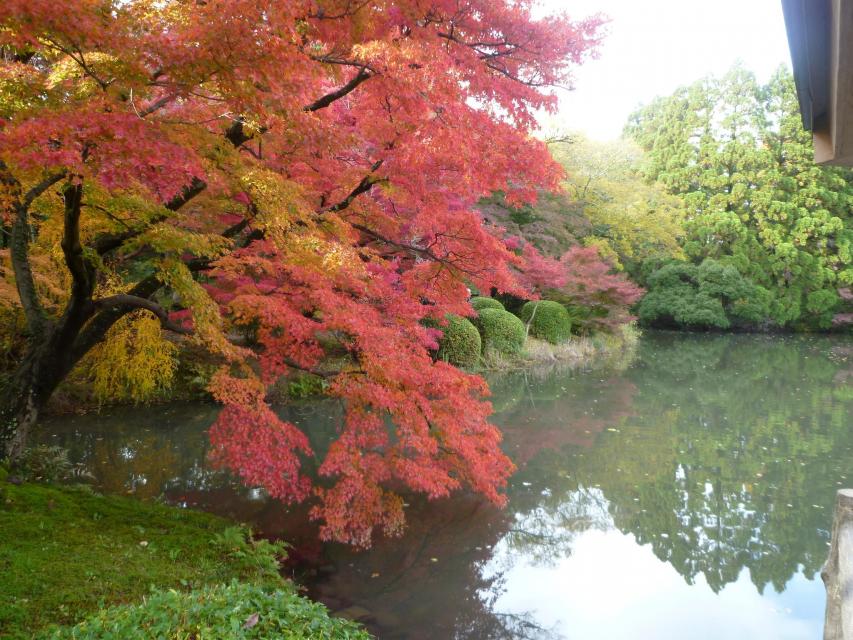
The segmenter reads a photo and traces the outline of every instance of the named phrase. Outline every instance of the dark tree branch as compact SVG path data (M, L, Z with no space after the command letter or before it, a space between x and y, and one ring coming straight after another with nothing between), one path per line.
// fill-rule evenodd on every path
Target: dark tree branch
M66 177L67 173L65 171L61 171L47 177L28 191L24 197L23 202L24 207L28 210L33 201L38 197L43 194L46 190Z
M175 99L176 95L172 94L167 94L140 111L137 111L137 115L141 118L144 118L162 108Z
M0 188L8 196L0 200L6 202L7 214L13 220L9 248L18 294L26 319L29 332L32 336L41 335L49 324L37 292L29 258L30 227L29 227L27 198L31 201L50 186L45 180L28 193L22 201L20 184L2 160L0 160ZM41 185L46 185L39 191Z
M252 134L247 134L245 130L245 120L243 116L235 118L230 127L226 130L225 137L235 148L239 148L246 142L250 140L253 136Z
M93 301L96 308L107 308L120 309L124 308L128 311L135 309L143 309L151 312L160 320L162 327L170 331L181 334L188 335L193 334L192 330L183 327L169 320L167 311L160 305L150 299L128 294L117 294L108 297Z
M80 230L79 223L81 211L83 188L82 184L75 184L71 183L66 185L63 191L64 206L64 227L61 245L65 259L66 265L72 277L72 297L89 298L94 288L92 269L88 264L83 254L83 247L80 240Z
M338 89L316 100L302 109L307 112L313 112L327 107L337 100L345 96L354 90L361 84L373 76L373 75L366 67L362 67L356 75L347 83Z
M88 322L74 341L72 352L72 358L77 361L96 345L101 342L109 329L122 317L132 310L132 307L121 306L103 308ZM162 283L154 274L141 280L125 294L138 298L147 298L153 295L158 289L162 287ZM98 310L93 306L93 310Z
M370 167L370 171L346 197L336 204L325 207L319 211L320 216L326 213L332 213L341 211L349 207L356 197L367 192L376 184L386 180L371 175L382 166L384 160L378 160Z

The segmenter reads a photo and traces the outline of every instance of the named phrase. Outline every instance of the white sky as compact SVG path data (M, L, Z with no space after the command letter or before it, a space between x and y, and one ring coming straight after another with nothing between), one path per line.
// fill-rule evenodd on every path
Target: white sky
M594 139L603 140L618 138L629 114L638 106L707 75L724 73L737 59L756 74L764 82L781 63L791 67L780 0L539 0L543 14L565 11L577 19L600 11L610 17L609 34L602 45L600 58L586 63L576 73L575 90L571 92L560 91L561 105L560 115L553 124L563 129L582 131Z

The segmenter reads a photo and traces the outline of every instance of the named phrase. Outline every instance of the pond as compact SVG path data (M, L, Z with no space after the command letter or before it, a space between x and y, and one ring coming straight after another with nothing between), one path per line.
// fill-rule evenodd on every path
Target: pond
M519 468L509 487L509 507L500 511L467 494L431 503L412 498L407 513L409 527L402 538L378 541L371 551L358 553L339 545L320 544L303 508L289 509L208 466L205 430L215 417L216 407L202 404L117 409L97 415L57 419L45 424L43 440L70 448L73 460L85 462L101 488L206 509L245 521L265 536L280 536L293 543L290 568L312 596L345 615L359 619L381 639L459 638L682 639L813 639L821 636L825 592L818 573L827 553L835 489L853 484L853 344L847 338L649 333L642 338L633 363L582 371L555 369L492 376L497 423L505 430L505 447ZM340 416L336 403L315 402L282 409L289 419L309 429L316 443L328 437Z

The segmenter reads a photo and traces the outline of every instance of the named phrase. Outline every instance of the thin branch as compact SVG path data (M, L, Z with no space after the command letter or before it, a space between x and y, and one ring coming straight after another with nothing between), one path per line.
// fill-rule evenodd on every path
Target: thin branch
M434 253L431 249L412 244L394 240L382 235L375 231L363 225L356 223L351 223L351 226L357 230L383 243L418 255L426 259L443 265L455 271L460 271L461 269L446 258L443 258Z

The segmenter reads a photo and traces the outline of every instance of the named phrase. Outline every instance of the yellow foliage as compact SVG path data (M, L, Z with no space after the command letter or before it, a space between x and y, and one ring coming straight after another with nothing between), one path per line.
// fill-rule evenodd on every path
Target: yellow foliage
M0 118L8 118L20 113L29 108L36 102L41 86L41 80L40 73L33 66L19 63L7 63L0 67Z
M266 232L266 236L281 248L284 243L285 233L294 223L310 224L311 211L304 199L300 187L296 184L271 171L260 169L255 169L244 174L241 178L241 186L248 194L257 207L258 213L253 223Z
M130 252L139 247L148 247L161 254L180 256L186 252L202 258L213 258L221 256L230 248L231 242L219 234L206 234L185 230L168 223L161 223L153 225L141 234L132 242L126 244L125 250Z
M228 341L223 329L223 323L217 303L213 300L201 284L194 280L192 273L185 264L178 259L170 258L162 261L159 270L159 276L163 283L171 288L178 297L182 306L191 310L194 327L193 339L215 352L228 357L236 357L240 351Z
M70 282L70 277L66 269L60 266L54 254L31 250L30 263L37 291L43 306L50 314L58 311L67 299ZM0 308L21 307L16 286L9 250L4 249L0 251Z
M88 354L84 364L93 379L95 395L100 402L115 400L131 400L138 403L150 400L171 387L177 363L177 347L163 337L160 321L146 311L138 311L122 317L109 331L104 341Z
M597 248L600 256L604 258L618 270L622 271L624 267L619 259L619 255L612 245L610 240L600 237L590 236L583 239L583 245L588 247L592 246Z
M602 235L588 241L601 249L604 255L618 255L621 263L627 260L639 262L653 256L665 258L684 258L679 240L683 235L683 224L685 217L685 205L679 198L669 195L661 185L646 182L638 172L642 151L631 142L623 140L610 143L598 143L576 136L573 142L553 147L554 157L565 167L569 177L564 186L569 196L582 205L584 214L591 222L602 230Z

